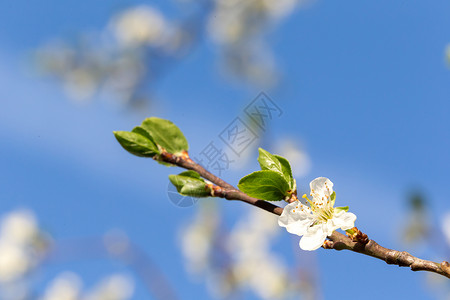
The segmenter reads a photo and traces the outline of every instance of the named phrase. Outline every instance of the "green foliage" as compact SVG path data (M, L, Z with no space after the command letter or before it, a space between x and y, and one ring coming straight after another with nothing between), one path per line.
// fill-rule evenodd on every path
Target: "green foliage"
M159 162L169 166L172 165L163 161L160 155L163 150L176 155L188 150L188 142L179 128L170 121L153 117L144 120L140 126L136 126L131 132L121 131L115 131L114 133L117 139L124 149L135 155L143 157L152 157ZM271 154L260 147L258 160L262 170L255 172L244 177L240 180L238 186L240 190L253 197L270 201L277 201L282 200L296 192L296 185L289 162L284 158L280 156ZM170 175L169 179L175 186L180 194L187 196L202 197L207 197L211 195L211 190L199 174L194 171L188 171L175 175Z
M333 192L330 196L330 201L331 199L332 206L334 206L336 197L336 194L334 190Z
M118 131L114 131L114 135L123 148L132 154L142 157L152 157L159 154L158 148L154 142L146 137L138 133L134 132Z
M294 185L295 185L290 164L285 158L278 155L274 155L263 149L259 147L259 154L258 161L262 170L270 170L278 172L282 175L289 184L290 189L295 189Z
M264 200L273 201L277 201L282 200L289 196L296 191L296 186L295 181L292 175L292 171L289 162L284 158L278 155L274 155L259 147L259 154L258 161L262 170L250 174L244 177L240 180L238 185L239 189L250 196Z
M274 157L276 157L279 161L281 165L282 169L282 172L284 176L290 183L291 189L295 189L295 181L292 174L292 170L289 161L285 158L281 156L275 154Z
M349 208L350 207L347 206L343 207L335 207L334 210L336 212L343 211L348 212Z
M182 195L186 196L199 197L206 197L211 196L211 190L207 186L206 182L202 179L198 173L194 171L186 171L176 175L169 175L169 178L172 184L176 187L178 192Z
M156 143L153 138L149 133L149 132L140 126L137 126L131 131L137 133L145 137L151 141L155 144L157 144Z
M280 172L275 171L271 170L260 170L252 173L244 177L239 181L238 188L245 193L250 196L264 200L273 201L277 201L282 200L289 195L288 191L290 190L289 184Z
M160 147L164 148L167 152L175 154L188 150L188 143L185 137L180 129L173 123L171 121L154 117L144 119L140 127L147 131L149 134Z
M161 150L164 149L168 152L176 155L182 152L188 150L188 144L186 139L180 129L170 121L158 118L152 117L144 120L141 126L136 126L131 132L123 131L115 131L114 134L116 138L125 150L126 150L132 154L142 157L154 157L158 162L167 166L173 166L172 164L161 161L157 155L161 154Z

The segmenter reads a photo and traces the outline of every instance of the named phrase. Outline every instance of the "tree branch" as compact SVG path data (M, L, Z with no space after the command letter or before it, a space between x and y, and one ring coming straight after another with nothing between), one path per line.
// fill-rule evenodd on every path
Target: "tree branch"
M170 153L164 152L159 155L163 161L174 164L180 167L190 170L196 171L202 177L210 181L220 187L224 189L222 192L224 194L220 197L230 200L237 200L242 201L260 208L272 213L279 215L281 215L283 208L277 206L265 201L255 198L251 197L237 189L233 186L208 171L200 165L191 160L186 152L183 156L176 156Z
M418 258L405 251L399 251L386 248L381 246L373 240L369 240L367 244L353 241L348 237L336 231L328 238L333 242L328 244L327 243L327 248L338 250L348 250L371 256L383 260L388 264L398 265L400 267L410 267L412 271L427 271L436 273L444 276L450 279L450 264L446 261L439 263Z
M450 264L446 261L439 263L418 258L406 252L389 249L381 246L373 240L369 240L366 235L355 228L357 232L353 239L336 231L335 230L323 247L327 249L344 250L348 250L377 258L383 260L388 264L393 264L402 267L410 267L412 271L424 271L433 272L444 276L450 279ZM202 177L217 185L213 192L213 196L224 198L228 200L237 200L242 201L260 208L277 215L281 215L284 209L265 201L251 197L236 188L208 171L200 165L191 160L187 152L180 156L176 156L170 153L164 152L160 156L161 160L178 166L186 169L195 171Z

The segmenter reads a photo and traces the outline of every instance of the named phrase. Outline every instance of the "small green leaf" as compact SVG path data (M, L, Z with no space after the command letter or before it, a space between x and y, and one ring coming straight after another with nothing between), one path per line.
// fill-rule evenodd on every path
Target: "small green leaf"
M157 146L153 142L147 138L139 134L134 132L120 131L114 131L113 133L118 141L122 146L126 150L132 154L142 157L152 157L159 153Z
M139 126L137 126L133 128L132 132L133 132L137 133L145 137L151 141L155 144L156 144L153 138L149 133L148 131L143 128Z
M254 172L244 177L239 181L238 188L249 196L257 198L264 200L273 201L278 201L284 199L284 197L288 195L288 191L290 188L289 184L283 176L278 172L270 170L263 170Z
M179 174L179 176L189 177L195 179L201 180L204 181L201 177L197 172L192 170L187 170L189 171L185 171Z
M170 163L162 161L158 159L155 160L158 162L158 163L167 167L173 167L177 165Z
M186 171L176 175L169 175L169 178L172 184L176 187L178 192L182 195L186 196L199 197L206 197L211 196L211 190L206 186L206 182L202 179L198 173L194 171Z
M281 165L282 172L285 178L289 180L290 182L291 189L295 189L295 184L294 179L292 173L291 167L289 162L287 159L283 157L278 155L274 155L274 157L276 157L280 163Z
M331 199L332 206L334 206L336 197L336 194L334 190L333 192L330 196L330 201Z
M259 153L258 161L262 170L270 170L277 171L281 173L281 165L279 161L272 154L265 150L261 148L258 149Z
M348 212L349 208L350 207L347 206L343 207L336 207L334 208L335 212L344 211Z
M156 143L167 151L167 152L175 154L184 151L188 151L188 143L185 137L179 128L173 123L171 121L154 117L144 119L140 127L146 130L153 138Z
M289 162L285 158L278 155L274 155L263 149L259 147L259 155L258 159L260 166L262 170L270 170L278 172L289 182L290 189L294 189L294 180L292 174L291 168Z

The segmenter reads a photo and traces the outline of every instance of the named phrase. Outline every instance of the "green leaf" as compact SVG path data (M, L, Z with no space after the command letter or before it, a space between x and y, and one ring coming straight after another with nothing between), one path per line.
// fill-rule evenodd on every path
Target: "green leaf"
M132 154L142 157L152 157L159 153L157 146L153 142L147 138L139 134L134 132L120 131L113 131L114 135L123 148Z
M259 147L259 155L258 159L260 166L262 170L270 170L278 172L289 182L290 189L294 189L294 180L292 175L292 171L289 162L285 158L278 155L274 155L263 149Z
M332 206L334 206L336 197L336 194L334 190L333 192L330 196L330 201L331 199Z
M148 131L143 128L139 126L137 126L133 128L132 132L133 132L137 133L145 137L151 141L155 144L156 144L153 138L149 133Z
M294 179L292 173L291 167L289 162L287 159L283 157L278 155L275 155L273 156L277 158L281 165L282 172L286 179L289 180L291 188L294 189L295 187Z
M170 163L162 161L158 159L155 160L158 162L158 163L167 167L173 167L177 165Z
M350 207L347 206L343 207L336 207L334 208L335 212L344 211L348 212L349 208Z
M185 137L179 128L174 124L171 121L154 117L144 119L140 127L146 130L153 138L156 143L167 151L167 152L175 154L184 151L188 151L188 143Z
M186 171L176 175L169 175L169 178L172 184L176 187L178 192L182 195L186 196L199 197L207 197L211 196L211 190L206 186L206 182L202 179L198 173L194 171Z
M270 170L263 170L254 172L244 177L239 181L238 188L245 193L250 196L264 200L273 201L278 201L284 199L284 197L288 195L287 191L290 189L289 183L286 180L279 172Z
M185 171L179 174L178 176L190 177L191 178L200 180L204 181L201 177L197 172L192 170L187 170L189 171Z

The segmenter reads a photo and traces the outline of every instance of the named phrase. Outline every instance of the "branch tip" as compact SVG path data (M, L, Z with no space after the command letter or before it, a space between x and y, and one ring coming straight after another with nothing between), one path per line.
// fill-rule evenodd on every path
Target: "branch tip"
M445 261L443 261L440 265L441 269L447 274L450 275L450 266L449 262Z
M346 231L346 233L350 238L353 242L355 242L363 244L367 244L369 241L369 239L367 235L359 230L357 227L354 227Z
M325 240L322 246L325 249L333 249L334 245L333 241L329 240Z

